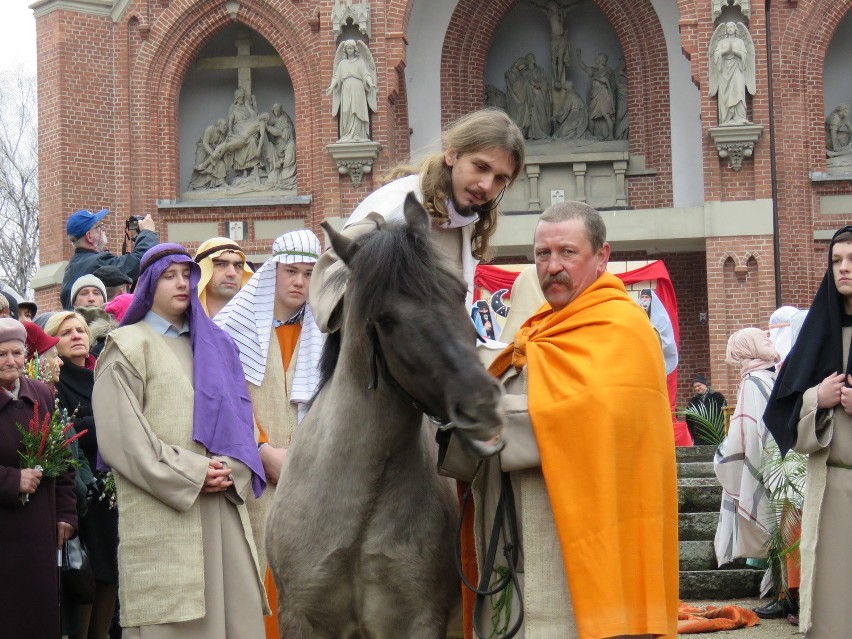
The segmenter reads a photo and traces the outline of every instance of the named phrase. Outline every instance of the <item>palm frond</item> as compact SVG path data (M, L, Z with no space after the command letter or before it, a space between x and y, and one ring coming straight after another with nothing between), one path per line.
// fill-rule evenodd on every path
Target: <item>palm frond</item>
M704 441L717 446L725 439L725 430L724 426L725 422L723 413L716 403L711 401L706 403L700 403L694 406L690 406L685 409L682 414L697 423L697 433Z
M807 461L807 456L791 451L782 459L776 443L770 440L765 449L763 462L760 469L764 483L770 491L770 527L766 546L776 597L782 593L786 597L790 597L786 571L786 559L798 549L801 524Z

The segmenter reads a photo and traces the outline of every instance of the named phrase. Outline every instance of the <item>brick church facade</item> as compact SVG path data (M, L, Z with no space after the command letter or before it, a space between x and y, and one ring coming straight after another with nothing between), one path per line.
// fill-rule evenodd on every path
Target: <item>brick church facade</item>
M192 251L206 238L229 234L232 222L243 222L245 252L262 259L280 231L306 226L318 232L322 219L340 220L377 186L383 173L438 136L441 126L484 105L485 85L504 74L501 59L535 45L534 30L542 28L528 0L190 0L37 0L34 4L38 44L41 268L34 283L40 309L58 309L58 282L72 249L65 236L65 221L73 210L108 208L109 249L118 253L128 215L152 213L161 239L182 242ZM740 376L723 363L727 337L741 326L766 326L771 311L782 303L806 308L825 269L830 232L852 219L852 174L828 170L824 119L839 102L852 101L852 86L838 42L850 27L845 21L852 0L587 0L579 16L598 16L582 35L587 63L610 37L626 72L630 139L624 143L624 162L568 153L562 160L542 144L528 146L523 188L512 192L504 224L529 234L520 239L498 235L498 263L529 261L532 222L555 194L547 185L563 179L595 205L595 189L615 189L615 204L601 206L617 261L664 260L679 301L681 353L678 405L688 399L693 372L709 373L715 387L732 397ZM285 107L295 123L297 186L295 195L252 198L187 199L188 155L203 129L185 105L204 102L204 93L186 91L199 65L218 38L239 30L277 56L289 82ZM367 43L376 65L378 109L371 115L371 139L379 148L375 159L349 171L329 149L339 136L327 94L339 41L354 36ZM710 44L717 26L729 20L745 24L753 41L756 80L747 118L759 130L751 148L710 135L718 123L717 100L709 91ZM366 25L345 18L366 7ZM543 198L531 194L541 179Z

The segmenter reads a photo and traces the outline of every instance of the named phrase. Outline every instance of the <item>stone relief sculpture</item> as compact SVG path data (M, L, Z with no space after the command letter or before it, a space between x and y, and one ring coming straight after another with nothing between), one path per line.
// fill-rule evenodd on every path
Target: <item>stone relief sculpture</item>
M216 123L207 127L197 142L194 167L190 181L189 188L193 190L219 187L225 184L228 168L224 155L216 155L216 149L225 141L227 134L227 123L225 119L219 119Z
M377 112L377 81L376 68L372 55L364 42L349 39L341 42L337 49L334 64L334 72L331 83L326 91L326 95L333 95L332 115L339 116L339 142L358 142L370 140L370 121L369 112Z
M295 131L292 120L277 102L273 105L272 113L257 113L254 96L247 99L245 90L241 87L234 92L234 101L229 108L227 119L220 119L214 124L207 127L197 143L192 175L189 184L190 191L209 191L220 190L228 194L267 190L296 192L296 177Z
M712 36L709 49L710 59L710 96L718 95L719 126L732 126L750 123L747 117L746 92L754 95L756 91L754 43L744 23L727 22L719 25Z
M491 84L485 84L485 106L499 108L505 111L507 110L507 97L505 92Z
M576 92L572 81L568 80L564 82L564 87L558 91L554 90L554 95L560 96L558 105L553 115L554 130L553 137L574 140L582 138L586 133L588 126L588 113L586 105L581 96Z
M241 87L235 91L234 101L229 109L228 120L228 136L223 148L224 152L232 154L232 167L237 174L236 181L244 181L251 177L259 178L259 174L255 170L261 163L261 152L266 139L266 131L265 124L269 114L258 115L253 95L247 101L245 90Z
M616 91L615 72L607 66L608 56L602 52L597 55L594 68L588 66L583 62L581 49L577 48L577 60L589 78L588 104L589 124L589 130L594 137L603 140L614 140L616 105L615 101Z
M516 123L527 140L560 139L584 146L597 141L627 140L629 136L628 94L626 65L622 56L619 70L609 67L607 53L598 53L593 67L585 65L580 48L573 57L568 38L570 12L583 4L584 0L527 0L527 3L541 10L547 18L550 28L550 76L537 62L534 54L530 53L516 59L504 74L506 91L490 84L485 85L485 106L503 108ZM588 77L588 93L582 97L575 87L582 86L582 73Z
M852 154L852 128L849 121L850 109L850 105L846 103L842 103L836 107L825 119L826 145L826 153L829 158L844 155L848 155Z
M568 72L571 62L571 55L567 32L567 17L571 10L578 4L579 0L564 0L560 2L556 0L528 0L535 6L541 9L546 15L550 24L551 36L551 75L553 89L560 89L568 77Z
M551 106L550 83L543 68L537 64L533 53L517 58L505 75L507 88L506 97L506 111L518 125L526 139L542 139L550 137L551 115Z
M615 73L616 97L616 104L615 127L614 138L620 140L628 139L629 131L628 97L626 64L623 56L621 59L621 67Z
M283 190L296 190L296 165L295 132L292 120L283 110L279 102L272 105L271 113L266 124L267 142L264 152L265 163L268 171L267 182L267 187Z

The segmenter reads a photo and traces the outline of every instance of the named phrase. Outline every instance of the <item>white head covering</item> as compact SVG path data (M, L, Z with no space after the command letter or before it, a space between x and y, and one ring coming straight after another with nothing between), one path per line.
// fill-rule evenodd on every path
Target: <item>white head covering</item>
M258 270L245 285L214 318L214 322L231 335L239 348L241 361L246 380L259 386L264 378L273 319L276 283L277 264L313 263L318 260L321 250L319 239L311 231L302 229L281 236L272 244L273 255ZM314 395L319 382L319 362L324 339L311 313L310 304L306 303L302 320L302 327L290 401L298 405L299 421L307 411L306 405Z
M790 344L790 350L794 346L801 330L808 313L808 309L804 309L796 312L790 319L790 331L791 335Z
M781 363L785 360L792 346L792 332L790 324L792 318L799 310L792 306L782 306L775 310L770 317L769 324L769 336L779 356Z
M666 375L670 374L677 368L679 361L679 357L677 347L674 336L674 332L671 320L663 304L655 292L651 290L651 299L649 319L659 335L664 358Z

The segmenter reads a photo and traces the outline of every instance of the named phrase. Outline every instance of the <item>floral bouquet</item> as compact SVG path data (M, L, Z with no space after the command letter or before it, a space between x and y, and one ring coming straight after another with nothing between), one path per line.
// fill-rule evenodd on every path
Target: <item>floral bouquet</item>
M34 403L33 415L27 428L18 423L17 427L21 434L24 450L19 452L22 463L21 468L34 468L40 470L45 477L55 477L64 472L71 466L77 466L79 463L69 446L73 442L89 431L85 430L68 436L73 427L73 416L69 416L67 410L60 407L57 400L53 413L46 413L42 419L39 414L39 402ZM29 501L29 494L21 494L22 505Z

